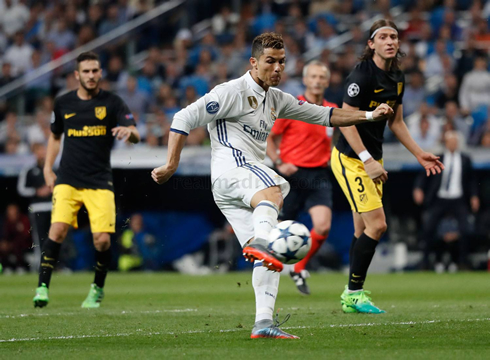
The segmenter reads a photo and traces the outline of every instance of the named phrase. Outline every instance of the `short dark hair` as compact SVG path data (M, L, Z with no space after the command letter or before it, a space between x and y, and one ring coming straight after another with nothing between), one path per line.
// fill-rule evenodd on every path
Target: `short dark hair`
M77 69L79 68L79 64L84 61L89 60L94 60L99 62L100 65L100 60L98 55L94 52L90 51L88 52L84 52L79 55L76 60L77 64Z
M270 48L275 49L284 49L284 42L281 34L279 34L272 32L267 32L269 33L264 33L254 38L252 45L252 57L258 59L264 53L264 49Z

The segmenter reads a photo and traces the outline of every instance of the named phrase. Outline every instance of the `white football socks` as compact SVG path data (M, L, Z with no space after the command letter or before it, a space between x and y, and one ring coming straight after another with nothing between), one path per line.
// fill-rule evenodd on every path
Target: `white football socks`
M262 266L261 262L255 261L252 282L254 288L256 300L256 315L255 322L262 320L272 320L278 290L280 275L278 272L269 271L266 267ZM254 210L253 215L253 221L255 236L255 240L266 243L269 234L272 229L278 223L277 219L279 212L277 205L273 202L264 200L259 203Z
M256 301L256 315L255 322L262 320L272 320L275 306L275 303L278 292L280 273L276 272L270 271L259 262L256 261L254 266L252 282L255 293Z
M253 222L255 239L260 239L267 240L270 232L274 226L278 224L277 217L278 219L279 210L276 204L270 201L262 200L256 207L253 212Z

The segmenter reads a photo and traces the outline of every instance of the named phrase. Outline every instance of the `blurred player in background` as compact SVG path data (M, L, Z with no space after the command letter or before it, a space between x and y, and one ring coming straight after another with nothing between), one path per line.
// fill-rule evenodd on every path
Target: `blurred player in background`
M328 164L330 160L331 150L331 139L330 128L289 119L277 119L271 131L271 135L268 139L267 155L271 158L280 174L284 175L292 187L279 214L279 220L295 220L301 211L307 210L311 217L313 225L311 232L312 246L306 257L295 265L290 275L301 294L309 295L310 291L306 281L309 274L305 267L308 262L321 246L328 236L331 225L332 211L332 190L329 178ZM317 61L312 61L303 68L303 82L306 87L305 94L298 97L299 101L304 101L321 106L337 108L336 104L328 102L323 96L329 83L330 71L324 63Z
M42 247L49 234L52 204L51 197L51 191L45 182L43 172L46 156L46 146L41 143L33 143L32 150L36 159L36 164L32 166L24 168L20 174L18 180L17 188L20 195L29 199L29 217L32 227L32 231L34 254L40 257Z
M332 170L352 208L355 232L350 247L350 265L349 282L341 296L342 310L347 313L384 313L374 305L363 288L368 269L380 239L387 229L386 220L382 202L382 187L388 178L387 173L383 167L382 152L383 135L387 121L365 124L342 128L340 137L332 153ZM396 116L388 120L388 125L398 139L417 159L425 169L427 176L441 172L444 167L437 156L423 151L412 138L403 120L403 108L402 101L405 81L403 72L399 69L400 46L397 26L390 20L378 20L371 26L368 43L359 63L347 78L343 109L368 111L375 108L382 103L386 103L394 109Z
M45 184L53 191L53 207L49 235L42 248L38 287L33 301L36 308L46 306L49 300L48 293L52 272L58 260L61 245L64 240L71 225L77 228L77 214L83 204L87 209L96 252L95 278L88 295L81 307L94 308L99 307L104 295L103 289L107 272L111 262L110 241L110 234L115 232L115 205L110 158L111 149L115 138L137 144L140 138L132 115L125 103L118 96L98 88L102 75L98 54L89 52L78 55L75 76L80 83L78 89L59 97L55 101L51 124L52 133L49 139L44 171ZM60 149L62 135L64 135L63 152L57 177L53 171L53 166Z
M385 103L372 112L342 110L318 106L301 101L273 87L279 84L284 70L286 58L282 36L274 33L264 33L253 40L250 62L252 69L240 78L217 86L210 92L175 115L171 126L166 164L153 170L152 177L158 184L166 183L176 171L180 160L180 155L190 131L199 126L208 125L212 149L211 172L212 189L215 202L232 226L247 259L255 261L252 281L256 297L256 318L251 338L298 338L281 330L278 323L273 323L273 315L282 265L267 248L267 239L271 230L277 223L278 215L283 203L283 198L289 193L289 185L285 179L263 164L266 152L267 138L276 118L285 117L325 126L343 126L383 119L393 114L391 109Z

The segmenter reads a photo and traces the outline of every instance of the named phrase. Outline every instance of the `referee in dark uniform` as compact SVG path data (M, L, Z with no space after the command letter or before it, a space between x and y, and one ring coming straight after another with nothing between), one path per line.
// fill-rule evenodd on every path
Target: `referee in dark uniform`
M140 139L133 116L124 102L116 95L98 88L102 75L98 55L92 52L79 54L75 76L80 83L77 90L68 93L56 99L51 120L52 133L49 139L44 174L46 183L53 191L53 206L49 236L42 247L41 262L38 286L33 302L36 307L42 307L48 304L48 290L52 271L58 259L61 244L64 240L71 225L77 229L77 214L83 204L87 209L96 252L96 260L95 277L86 300L82 303L82 307L89 308L99 307L104 295L103 289L108 268L111 260L110 245L110 234L115 232L115 207L113 183L110 162L110 154L115 138L136 144ZM62 135L64 135L63 151L58 174L54 174L52 167L60 149Z
M404 73L399 69L400 45L397 26L392 21L381 19L372 24L367 45L359 63L347 78L343 109L368 111L384 101L395 110L394 117L386 121L341 128L341 135L332 153L331 167L336 178L351 206L355 231L351 244L349 282L341 296L342 310L347 313L381 313L385 312L375 306L363 288L369 266L374 255L376 246L387 228L385 215L382 202L382 184L389 178L383 167L382 150L383 134L387 124L398 139L417 159L426 171L427 175L439 173L444 168L438 157L423 151L412 138L403 120L403 109L402 100L404 88Z

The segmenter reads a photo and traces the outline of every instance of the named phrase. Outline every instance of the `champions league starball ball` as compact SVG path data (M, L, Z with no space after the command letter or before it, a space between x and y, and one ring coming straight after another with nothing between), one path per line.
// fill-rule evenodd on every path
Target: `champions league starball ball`
M310 233L307 227L301 223L292 220L288 220L280 223L271 230L269 237L268 249L273 253L278 260L285 264L295 264L304 258L311 248L311 242Z

